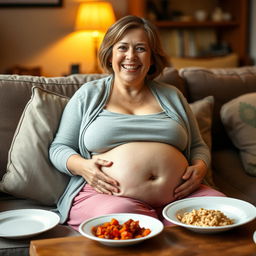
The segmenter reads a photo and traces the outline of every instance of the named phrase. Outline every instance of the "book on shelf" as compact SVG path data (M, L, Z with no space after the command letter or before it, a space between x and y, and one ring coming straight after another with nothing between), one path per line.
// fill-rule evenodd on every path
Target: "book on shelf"
M204 29L197 29L193 30L189 29L171 29L169 30L165 29L160 32L160 34L163 44L164 49L167 55L171 57L201 57L205 55L209 50L211 45L216 44L216 34L214 30Z
M168 56L177 56L183 54L180 52L182 47L181 47L179 35L179 31L177 30L164 30L164 29L160 31L160 36L162 41L163 47L165 51Z

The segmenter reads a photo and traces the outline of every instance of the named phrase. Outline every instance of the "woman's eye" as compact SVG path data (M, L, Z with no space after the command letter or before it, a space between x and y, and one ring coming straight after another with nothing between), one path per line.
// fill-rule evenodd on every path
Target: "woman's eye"
M128 48L124 46L123 46L119 46L118 49L122 51L124 51Z
M146 49L143 47L138 47L135 49L139 52L144 52Z

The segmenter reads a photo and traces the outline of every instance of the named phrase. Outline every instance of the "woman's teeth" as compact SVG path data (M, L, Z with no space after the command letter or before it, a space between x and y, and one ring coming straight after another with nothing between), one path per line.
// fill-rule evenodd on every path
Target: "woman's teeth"
M139 67L139 65L121 65L123 68L129 71L136 71Z

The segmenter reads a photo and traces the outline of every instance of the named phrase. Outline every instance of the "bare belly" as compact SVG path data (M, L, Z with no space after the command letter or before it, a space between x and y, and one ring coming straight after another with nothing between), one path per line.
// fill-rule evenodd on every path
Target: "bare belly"
M181 182L181 178L188 164L187 160L181 152L174 147L163 143L147 142L135 142L121 145L105 153L94 156L102 159L111 160L114 164L110 167L103 167L102 171L119 182L120 186L120 192L114 195L129 197L143 201L153 206L161 206L174 200L174 190Z

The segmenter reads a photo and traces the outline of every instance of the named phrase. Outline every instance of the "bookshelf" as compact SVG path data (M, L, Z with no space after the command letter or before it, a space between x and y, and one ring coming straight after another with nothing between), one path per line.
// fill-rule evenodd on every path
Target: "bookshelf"
M206 21L202 22L194 21L154 21L155 25L160 28L198 28L207 27L209 28L214 27L218 28L219 27L232 27L240 25L235 21L226 21L220 22Z
M249 56L248 49L249 44L248 40L249 26L249 0L192 0L128 0L128 4L129 14L131 14L151 19L158 28L161 36L166 41L170 33L169 41L177 41L183 32L183 37L192 38L192 37L197 38L201 43L208 40L210 45L214 40L217 45L223 43L228 46L228 48L239 56L239 65L250 65L251 61ZM230 15L230 20L223 20L213 21L212 15L218 6L222 11ZM195 17L195 12L198 10L204 10L208 15L204 21L197 21ZM184 51L177 50L176 55L180 55L180 57L202 57L202 53L203 51L195 53L190 56L184 56L185 49ZM158 13L152 18L152 10L148 9L153 5ZM204 58L211 57L215 54L204 52ZM183 14L178 18L173 16L174 11ZM161 8L161 4L165 4L168 8ZM191 43L182 42L183 46ZM172 48L172 52L167 52L169 55L174 54ZM173 36L176 30L176 40ZM160 10L165 12L162 16ZM195 47L196 42L191 44ZM163 46L167 47L168 42ZM209 41L210 37L213 41Z

